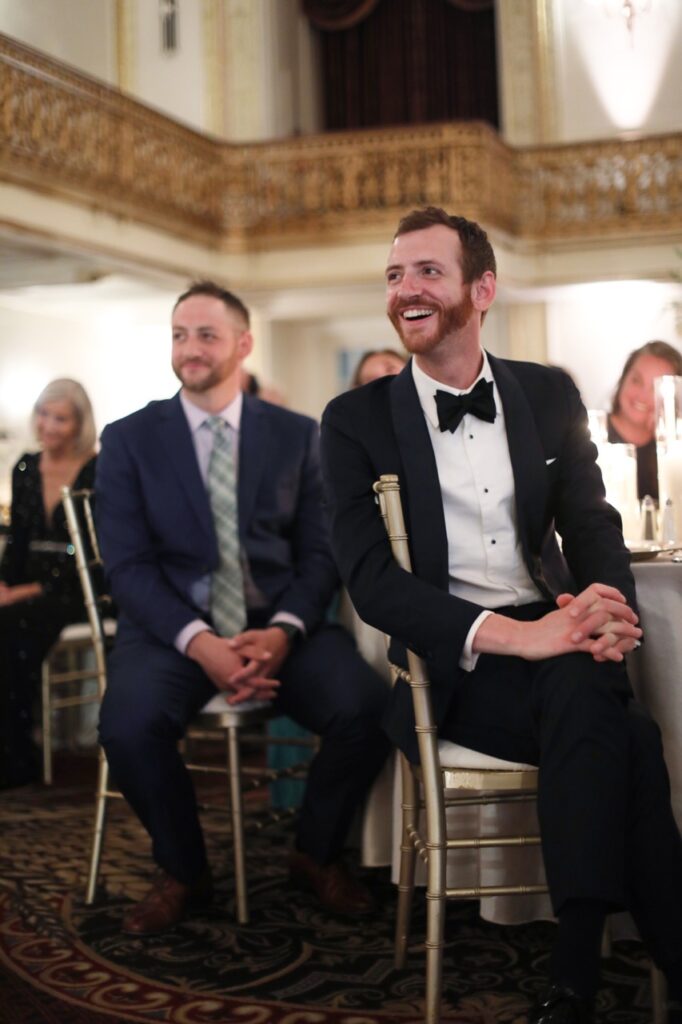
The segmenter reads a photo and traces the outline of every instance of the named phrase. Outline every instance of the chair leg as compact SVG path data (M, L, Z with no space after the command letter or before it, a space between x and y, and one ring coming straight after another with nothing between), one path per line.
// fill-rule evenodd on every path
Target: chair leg
M227 731L228 765L230 793L235 881L237 912L237 919L240 924L247 924L249 920L246 879L244 832L240 753L237 727L230 727Z
M439 1024L442 992L443 951L444 947L445 898L446 848L444 843L439 847L431 848L429 852L426 900L427 925L426 930L426 973L425 1018L426 1024Z
M411 837L411 830L416 826L419 813L418 787L409 765L404 756L400 755L402 795L402 824L397 909L394 945L394 966L398 969L403 969L406 964L413 901L416 860L416 849Z
M62 736L65 747L72 752L76 747L75 737L77 730L78 717L81 713L78 705L63 709L66 713L65 726L62 730ZM80 651L74 646L68 646L66 653L66 661L67 671L74 672L80 668ZM67 684L67 695L72 696L82 696L83 682Z
M428 851L426 905L426 973L425 1018L426 1024L439 1024L441 1001L446 895L447 839L444 796L438 764L428 763L424 772L425 777L423 785L426 827L426 844ZM432 782L428 776L433 776Z
M667 1024L668 1020L667 991L667 985L665 977L661 971L652 962L650 970L652 1001L652 1020L653 1024Z
M101 749L99 753L98 778L93 838L85 902L89 907L94 901L99 872L104 832L106 823L107 797L109 774L108 764L104 753Z
M52 765L52 721L50 697L50 678L51 656L49 653L43 661L41 672L42 724L43 782L47 785L51 785L53 780Z

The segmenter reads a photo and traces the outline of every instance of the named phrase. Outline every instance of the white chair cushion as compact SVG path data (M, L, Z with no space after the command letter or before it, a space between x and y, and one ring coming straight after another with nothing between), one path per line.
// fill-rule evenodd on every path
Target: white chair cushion
M74 623L66 626L62 629L58 639L62 642L86 640L91 637L91 631L88 623Z
M269 708L272 705L270 701L251 700L245 701L235 705L228 704L226 695L222 693L217 693L201 708L201 713L212 714L220 714L228 711L237 713Z
M438 740L438 749L441 766L445 768L454 768L476 770L536 770L537 766L508 761L467 748L451 741Z
M91 635L90 625L87 622L70 624L64 627L59 636L59 642L78 641L89 639ZM110 637L115 635L117 626L117 621L109 618L103 620L102 625L105 636Z

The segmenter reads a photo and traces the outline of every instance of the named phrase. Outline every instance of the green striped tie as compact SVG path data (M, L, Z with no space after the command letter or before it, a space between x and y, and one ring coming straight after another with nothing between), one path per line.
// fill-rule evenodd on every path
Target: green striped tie
M233 452L233 432L221 417L211 415L207 422L213 433L213 443L208 472L208 489L219 552L219 565L212 575L211 584L210 611L216 632L222 636L231 637L242 631L246 623L243 576L240 558L236 481Z

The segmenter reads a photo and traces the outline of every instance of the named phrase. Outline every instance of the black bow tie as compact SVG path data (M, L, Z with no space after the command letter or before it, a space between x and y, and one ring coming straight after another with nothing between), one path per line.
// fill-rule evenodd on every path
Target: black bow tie
M461 421L464 415L468 412L487 422L494 422L496 415L496 408L493 393L493 383L481 378L470 392L458 396L438 389L435 394L440 432L447 430L454 433Z

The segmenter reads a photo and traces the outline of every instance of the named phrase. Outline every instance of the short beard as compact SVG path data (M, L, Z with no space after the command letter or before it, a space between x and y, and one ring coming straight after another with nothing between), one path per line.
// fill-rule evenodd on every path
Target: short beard
M459 303L446 306L438 304L437 309L437 314L440 318L440 324L438 332L421 343L403 333L404 322L400 314L405 309L419 303L402 304L396 311L389 312L389 318L406 349L412 353L429 352L438 347L445 338L463 329L469 321L475 310L468 290Z
M191 381L186 381L183 377L182 372L182 368L176 368L173 364L172 368L175 375L182 385L185 390L191 393L202 394L221 384L228 374L233 371L234 366L231 360L226 373L225 365L218 365L211 368L207 368L207 372L206 376L199 380Z

